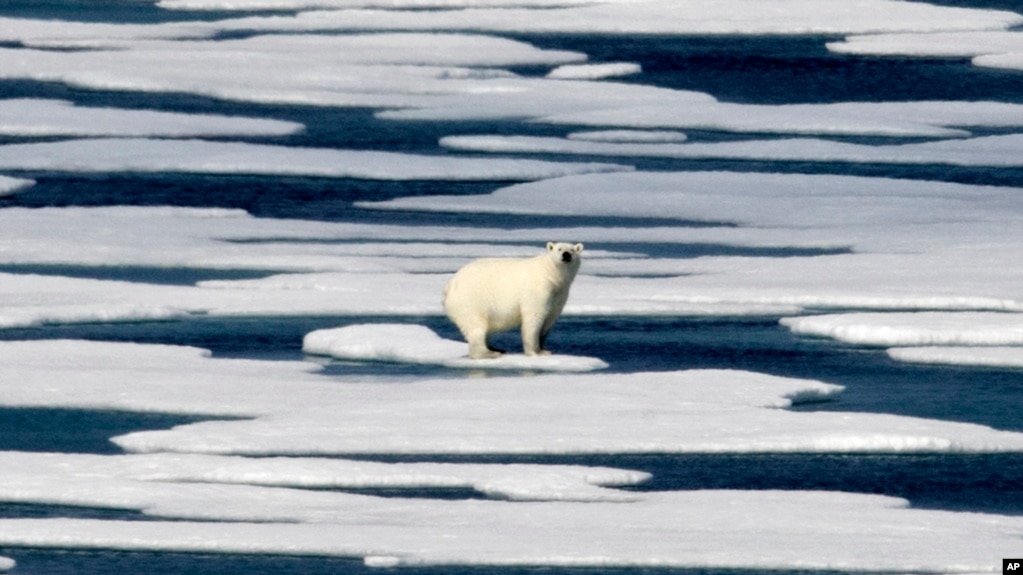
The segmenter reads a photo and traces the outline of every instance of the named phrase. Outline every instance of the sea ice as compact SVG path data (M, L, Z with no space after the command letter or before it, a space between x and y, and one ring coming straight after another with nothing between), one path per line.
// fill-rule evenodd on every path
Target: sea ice
M90 139L0 146L0 169L88 172L163 172L225 174L294 175L343 178L401 180L530 180L597 171L601 172L628 170L627 166L603 163L570 163L529 160L472 158L407 154L392 152L302 148L234 142L219 142L203 140L168 140L126 138L122 139Z
M898 361L916 363L973 366L1023 368L1023 346L1003 347L993 346L971 347L925 346L923 347L900 347L890 348L886 351L890 357Z
M943 164L964 166L1023 167L1023 157L1018 151L1023 148L1023 134L1006 135L896 145L866 145L815 139L788 139L754 140L738 142L693 144L577 141L573 139L519 136L450 136L442 139L441 144L452 149L501 153L566 154L604 156L721 159L782 162L787 161L845 162L877 164Z
M602 467L528 464L418 463L387 463L326 458L250 458L180 454L110 455L0 452L0 467L6 471L0 479L1 501L114 509L133 509L159 516L189 513L171 510L184 507L209 492L211 509L218 493L263 491L270 498L275 493L289 493L284 489L470 489L494 498L519 501L637 501L640 495L609 487L635 486L651 478L648 473Z
M533 6L544 8L552 5L551 0L158 0L157 5L162 8L174 10L217 10L262 11L278 10L283 11L294 11L314 9L390 8L395 9L452 8L475 6L501 7L506 6L516 7ZM591 3L593 0L558 0L554 5L561 6Z
M993 557L1010 556L1017 547L1023 522L1017 517L912 509L901 499L871 495L819 492L751 491L694 491L647 493L637 502L576 502L434 501L423 499L386 499L346 494L256 490L244 491L237 487L216 492L165 514L178 521L126 521L75 519L8 519L0 521L0 545L42 548L169 551L362 557L369 566L472 565L506 566L621 567L780 570L797 568L810 571L949 572L990 572Z
M1023 70L1023 53L1019 52L1012 52L1014 53L995 54L979 56L973 59L973 63L978 66L1012 70Z
M992 59L1017 59L1023 55L1023 33L1016 31L967 31L920 34L880 34L847 37L844 41L827 43L828 49L834 52L860 55L974 58L974 63L980 65L991 65ZM1007 65L1001 67L1020 69L1019 66Z
M566 80L593 80L637 74L642 71L641 66L633 63L605 63L603 64L563 65L556 68L547 74L547 78Z
M37 19L0 17L0 42L34 46L73 48L83 48L108 45L112 42L153 40L210 38L217 30L206 24L198 22L191 22L156 24L125 24L82 22L54 19Z
M796 402L827 400L841 391L841 387L818 382L723 370L626 374L571 374L418 381L402 383L348 382L320 375L316 363L214 359L202 350L164 346L75 341L0 342L0 356L7 379L19 383L0 389L0 406L129 410L247 418L197 423L163 431L138 432L118 437L115 442L130 451L260 455L460 453L473 454L497 453L762 452L994 452L1023 450L1023 434L998 431L977 425L868 413L794 412L784 409Z
M379 202L360 202L356 205L369 208L485 213L588 215L648 218L674 218L687 221L726 222L752 227L825 228L842 236L842 231L868 226L877 233L896 225L900 236L912 236L904 226L958 222L983 222L988 229L993 221L1015 222L1022 198L1015 188L847 176L732 172L636 172L559 178L505 187L485 196L445 196L409 197Z
M590 2L574 6L556 0L524 7L518 1L511 7L492 8L476 2L466 2L449 10L329 10L301 12L293 17L242 18L217 24L227 29L322 30L346 29L365 30L444 30L533 33L650 34L676 35L691 34L861 34L887 32L921 32L1002 30L1023 22L1023 16L1012 12L934 6L926 3L883 0L862 0L853 4L802 0L775 0L768 2L745 0L629 0Z
M606 368L609 364L597 358L554 354L549 356L528 357L518 353L511 352L499 358L483 360L472 360L467 357L467 343L442 338L425 326L398 324L365 324L311 332L304 337L303 350L309 354L329 356L345 360L362 360L440 365L453 368L481 370L552 371L583 372Z
M256 102L389 108L427 105L447 94L490 92L550 92L530 99L542 103L545 97L557 103L574 93L573 101L584 102L585 86L571 86L565 82L520 78L498 66L555 65L583 62L587 56L577 52L542 50L523 42L477 35L410 33L398 34L254 36L236 40L210 41L127 41L115 39L95 50L51 50L20 48L0 48L0 77L62 82L91 89L200 94L215 98ZM646 86L628 89L638 95L656 91Z
M889 137L962 137L970 134L962 128L975 127L1017 127L1023 124L1023 105L997 102L918 101L914 102L853 102L810 104L756 105L703 100L684 105L645 99L616 107L583 108L562 113L548 113L539 120L548 123L576 126L637 128L702 129L745 133L845 135L873 135ZM416 117L429 117L431 108L415 111ZM398 112L387 117L401 117L412 112Z
M14 194L34 185L36 181L22 178L15 178L4 176L0 176L0 197Z
M831 338L851 344L891 347L914 346L1023 346L1023 314L1012 313L958 312L929 312L893 313L858 313L819 315L782 319L781 323L797 334Z
M624 130L605 130L579 131L570 133L566 137L571 140L606 142L678 143L684 141L688 138L684 132L661 130Z
M66 101L37 99L0 99L0 134L8 136L37 137L69 136L86 137L106 136L129 137L149 136L166 137L232 136L239 137L290 135L305 129L302 124L275 120L232 117L208 114L193 114L76 106Z

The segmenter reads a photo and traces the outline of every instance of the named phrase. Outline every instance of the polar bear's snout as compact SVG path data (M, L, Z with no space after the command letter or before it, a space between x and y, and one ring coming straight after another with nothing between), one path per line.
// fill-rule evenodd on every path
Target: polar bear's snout
M563 252L561 258L563 263L571 263L572 261L572 253L570 252Z

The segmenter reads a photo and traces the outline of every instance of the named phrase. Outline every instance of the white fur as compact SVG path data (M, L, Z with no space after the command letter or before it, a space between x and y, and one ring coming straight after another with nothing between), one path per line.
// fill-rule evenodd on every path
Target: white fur
M521 327L523 350L526 355L550 354L542 348L547 336L563 309L568 297L570 288L579 267L583 244L547 243L547 252L531 258L487 258L474 261L461 268L450 280L444 290L443 304L447 315L458 327L469 344L469 356L475 359L496 357L501 353L488 347L488 338L491 334Z

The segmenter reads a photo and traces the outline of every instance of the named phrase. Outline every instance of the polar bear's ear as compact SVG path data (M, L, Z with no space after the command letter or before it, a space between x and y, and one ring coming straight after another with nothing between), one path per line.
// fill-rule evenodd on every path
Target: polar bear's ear
M574 251L577 253L582 253L584 247L582 243L576 243L574 247Z
M547 249L548 251L552 251L554 250L556 246L554 242L548 242L547 245Z

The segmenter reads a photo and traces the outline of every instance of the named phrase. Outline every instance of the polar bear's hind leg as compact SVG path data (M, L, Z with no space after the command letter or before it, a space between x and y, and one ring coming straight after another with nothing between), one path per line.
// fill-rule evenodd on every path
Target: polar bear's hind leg
M469 325L458 325L469 345L469 357L472 359L484 359L495 358L501 356L503 352L491 348L488 343L488 336L487 325L485 321L481 319L479 321L465 322Z

